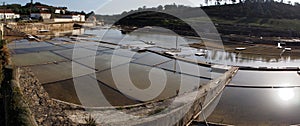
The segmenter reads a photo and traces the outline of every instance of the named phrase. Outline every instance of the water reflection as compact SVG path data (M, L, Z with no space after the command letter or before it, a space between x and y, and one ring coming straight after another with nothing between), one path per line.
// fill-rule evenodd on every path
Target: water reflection
M266 89L232 88L226 88L219 104L219 96L211 108L208 108L205 114L207 117L214 110L209 121L231 124L242 125L255 125L262 124L266 125L279 124L295 124L300 123L299 116L300 115L299 88L270 88ZM293 59L289 56L279 58L274 56L270 58L265 56L249 54L239 54L219 51L217 50L208 50L207 55L203 57L196 57L196 60L219 63L225 60L229 65L248 66L299 66L300 59ZM299 75L294 71L240 71L235 77L232 82L236 84L248 86L299 86L300 82ZM39 55L44 58L37 58L33 55L29 55L35 58L30 58L26 55L20 55L19 57L38 60L43 63L48 61L50 56L52 62L61 60L49 52L65 54L65 57L71 57L72 51L67 54L65 47L72 47L72 44L66 45L60 45L62 48L49 48L55 46L50 42L30 43L27 41L20 41L8 46L17 53L23 53L45 51L50 51ZM95 40L99 38L99 34L106 36L101 40L118 43L122 40L150 40L162 45L160 45L174 48L175 37L171 36L156 34L132 34L123 39L124 36L118 31L111 30L107 33L106 30L89 30L84 34L96 34ZM169 62L159 61L155 58L149 55L144 55L138 54L133 57L139 59L134 61L144 65L133 64L130 68L133 73L145 73L133 77L134 82L139 86L148 86L143 83L148 77L147 70L151 67L143 66L147 63L147 65L155 66L169 70L174 68L175 65L178 70L177 65L175 61ZM71 78L71 74L70 62L32 67L32 70L39 73L35 73L42 83L47 83L59 80L63 80ZM166 89L159 98L162 99L167 97L176 95L176 91L179 86L180 79L179 74L166 71L169 78L167 84L170 89ZM111 76L111 71L97 72L98 81L104 82L108 85L115 85ZM111 65L109 60L102 60L106 58L98 56L96 58L97 70L105 70ZM45 89L54 96L58 90L56 83ZM121 56L127 57L133 53L119 49L115 54ZM69 82L64 82L60 85L66 85L59 88L61 92L69 88ZM199 78L185 75L192 85ZM183 40L184 38L179 38L179 43L188 42L186 43L198 41L193 39ZM214 75L209 70L202 68L201 74ZM206 84L209 80L205 79L201 79L201 84ZM111 54L112 50L106 50L102 52ZM86 66L81 71L91 71ZM195 59L194 55L185 57ZM186 74L194 74L187 70ZM117 104L119 99L113 99ZM79 30L77 33L72 34L81 34ZM83 47L89 49L87 45ZM81 41L84 45L86 42ZM47 55L48 59L44 59ZM21 63L25 63L23 59ZM106 89L110 92L111 89ZM56 94L58 96L63 94ZM122 95L118 93L117 96ZM217 108L214 107L218 104ZM90 61L86 59L84 61ZM148 80L146 83L150 83ZM60 99L68 97L67 96Z
M278 92L278 95L280 99L286 102L287 102L293 99L295 96L294 88L280 88Z
M208 119L208 121L228 124L241 125L282 125L299 124L300 122L299 118L300 112L300 103L299 98L300 98L299 94L300 88L268 88L264 89L252 88L235 88L227 87L224 92L220 101L214 112L212 114Z
M231 82L231 84L235 85L252 86L270 86L268 87L275 86L285 87L288 86L300 86L300 78L296 71L252 71L240 70L236 75Z
M300 60L298 56L294 56L297 54L291 55L290 53L286 53L280 57L280 50L273 49L271 52L275 52L268 55L262 55L263 50L269 49L271 47L265 48L260 48L256 46L254 47L249 47L249 49L244 52L239 53L231 52L226 52L218 50L208 50L206 57L197 57L197 60L206 62L219 63L231 65L241 66L264 67L284 67L299 66ZM176 48L176 41L178 41L178 48L183 48L187 46L187 44L197 43L201 43L201 40L198 38L191 38L179 36L172 32L168 31L164 34L157 33L153 32L142 32L136 31L129 34L123 35L119 30L115 29L99 29L97 30L86 30L84 34L92 34L96 35L95 39L97 39L108 42L119 43L124 40L129 41L139 41L141 40L146 41L150 41L155 42L157 46L165 47L170 48ZM194 57L185 56L186 58L190 58L194 59ZM254 52L256 54L251 54ZM277 52L279 52L278 54L277 56Z

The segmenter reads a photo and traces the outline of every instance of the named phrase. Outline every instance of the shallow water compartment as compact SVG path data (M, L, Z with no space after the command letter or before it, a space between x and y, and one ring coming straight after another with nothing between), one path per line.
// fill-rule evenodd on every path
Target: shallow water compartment
M300 86L300 77L297 73L297 71L254 71L240 70L233 79L231 83L231 85L253 86L279 86L283 87L288 86Z
M33 65L44 64L56 62L67 61L69 60L65 58L48 51L44 51L46 52L29 53L23 54L18 54L12 55L12 59L13 63L17 66L26 66Z
M78 84L76 86L74 83L73 79L70 79L62 81L51 83L44 85L43 86L50 96L51 97L60 100L81 105L83 105L93 107L108 107L112 105L115 106L131 105L139 103L139 102L128 98L119 92L103 84L92 78L88 75L80 77L76 78L75 78Z
M227 87L224 92L220 101L213 113L209 116L208 121L212 122L228 124L241 125L284 125L299 124L300 122L299 118L300 112L300 88L279 88L273 89L271 88L267 89L239 88L231 87Z
M211 80L203 79L196 77L171 72L163 70L158 68L154 68L147 66L132 63L123 65L101 72L96 73L97 80L117 90L124 89L128 94L126 95L142 96L149 97L156 93L152 92L145 92L141 91L141 92L135 90L147 90L150 86L155 91L160 90L161 92L156 95L152 100L159 100L168 98L176 96L178 92L183 93L192 91L198 88L200 85L205 84ZM133 86L139 89L131 88ZM122 74L122 76L119 75Z
M61 63L51 64L39 65L31 66L29 67L42 84L59 81L74 78L72 77L77 77L89 74L94 72L94 70L80 64L74 62L72 65L72 62L59 62ZM74 69L72 71L72 67L73 65ZM74 73L74 74L72 73L73 71Z

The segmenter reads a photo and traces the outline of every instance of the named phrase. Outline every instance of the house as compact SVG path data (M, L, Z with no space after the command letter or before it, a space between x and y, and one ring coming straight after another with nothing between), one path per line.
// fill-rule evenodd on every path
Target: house
M60 15L62 16L58 18L54 18L54 22L84 22L85 20L85 15L73 13L74 14L66 15Z
M13 19L20 18L20 14L16 14L10 9L0 9L0 18L1 20L5 18L3 17L6 17L6 19Z
M80 22L84 22L85 20L85 15L79 14L73 14L72 17L73 21Z
M57 7L55 10L55 14L65 14L67 10L67 7Z
M31 13L30 17L32 18L39 19L42 17L42 19L46 20L51 18L51 13L47 12L41 12L39 13Z

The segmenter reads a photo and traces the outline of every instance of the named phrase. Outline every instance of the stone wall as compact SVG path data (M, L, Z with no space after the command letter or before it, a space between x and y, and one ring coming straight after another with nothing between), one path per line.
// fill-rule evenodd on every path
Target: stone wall
M28 33L32 34L36 34L38 31L39 30L64 30L73 29L73 27L74 23L70 22L71 23L21 23L23 24L19 23L9 23L8 22L7 27L12 29L14 30L18 30L20 32Z
M25 101L26 101L31 112L38 125L58 125L56 126L63 125L77 125L77 124L69 119L68 118L65 112L65 111L76 110L83 110L82 108L70 106L71 105L62 104L51 99L48 94L42 86L40 82L38 80L30 70L29 68L22 68L20 69L19 80L20 84L21 92L23 92L23 97Z

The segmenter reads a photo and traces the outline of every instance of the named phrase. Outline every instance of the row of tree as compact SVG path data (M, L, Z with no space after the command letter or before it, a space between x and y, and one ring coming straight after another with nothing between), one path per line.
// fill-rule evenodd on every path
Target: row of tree
M233 4L238 3L236 2L241 3L266 3L277 2L274 0L209 0L205 0L206 5L209 5L209 2L214 2L216 6L217 5L221 5L221 2L223 1L225 5L226 3L227 5L227 1L232 3ZM292 3L291 1L287 1L288 4L292 4ZM280 0L280 3L284 3L284 0ZM297 2L294 3L295 5L300 3Z
M142 11L156 11L176 13L182 17L189 18L194 18L199 16L199 11L204 10L210 17L214 17L222 19L230 20L245 19L245 21L249 21L259 19L259 18L264 19L300 19L300 5L298 4L292 5L284 3L271 0L241 0L239 3L216 6L193 7L186 6L173 4L164 6L160 5L157 7L148 8L145 6L141 7L137 10L132 10L128 12L124 12L118 15L97 15L97 20L103 20L107 22L112 22L128 15L136 13Z

